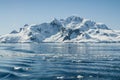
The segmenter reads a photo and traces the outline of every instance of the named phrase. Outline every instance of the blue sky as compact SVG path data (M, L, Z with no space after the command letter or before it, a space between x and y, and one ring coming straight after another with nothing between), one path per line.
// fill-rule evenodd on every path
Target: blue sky
M50 22L54 17L59 19L61 18L65 18L69 16L76 15L81 17L86 18L93 20L94 20L97 22L101 22L107 24L110 28L115 29L120 29L120 0L0 0L0 34L4 34L8 33L12 30L17 29L17 30L25 24L38 24L44 22Z

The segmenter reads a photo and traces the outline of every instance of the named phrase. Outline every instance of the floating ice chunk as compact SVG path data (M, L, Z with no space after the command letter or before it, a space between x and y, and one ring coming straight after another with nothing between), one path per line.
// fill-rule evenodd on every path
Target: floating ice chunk
M79 75L76 77L79 79L83 78L83 76Z
M64 79L64 76L58 76L57 79Z
M20 67L14 67L14 70L18 70L22 68Z
M72 60L73 63L78 63L82 62L82 60Z
M14 70L21 70L19 69L26 70L31 70L31 68L26 68L18 67L14 67Z

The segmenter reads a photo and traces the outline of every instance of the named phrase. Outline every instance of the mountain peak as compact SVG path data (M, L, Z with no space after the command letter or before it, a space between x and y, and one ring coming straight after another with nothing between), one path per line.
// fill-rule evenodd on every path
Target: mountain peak
M59 20L55 18L52 19L54 20L50 21L55 23L59 22Z
M9 34L15 34L19 32L15 30L14 30Z
M110 29L107 27L108 26L103 23L98 23L96 24L99 29Z
M50 23L50 24L55 25L61 25L61 23L58 19L54 18L53 19Z
M26 27L30 25L26 24L23 26Z
M68 22L75 21L80 22L84 19L83 18L76 16L71 16L67 18L66 17L66 21Z

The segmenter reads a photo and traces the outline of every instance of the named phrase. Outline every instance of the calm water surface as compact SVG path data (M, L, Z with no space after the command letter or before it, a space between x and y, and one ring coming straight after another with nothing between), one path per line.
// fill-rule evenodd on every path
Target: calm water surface
M22 44L18 43L12 44L7 44L1 43L0 46L0 80L120 80L120 43L74 43L39 43L41 44L33 43L28 43Z

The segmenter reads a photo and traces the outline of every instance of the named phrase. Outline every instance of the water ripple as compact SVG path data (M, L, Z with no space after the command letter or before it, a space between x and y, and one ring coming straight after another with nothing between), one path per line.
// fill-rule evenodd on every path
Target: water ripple
M57 44L49 43L43 43L39 44L11 44L13 45L8 44L1 44L0 47L0 80L119 80L120 78L120 53L119 49L120 45L118 44L93 44L73 44L67 43L63 44L55 43Z

